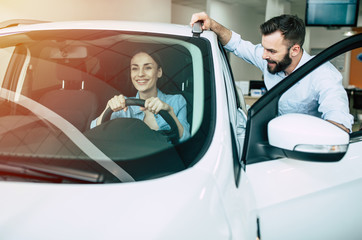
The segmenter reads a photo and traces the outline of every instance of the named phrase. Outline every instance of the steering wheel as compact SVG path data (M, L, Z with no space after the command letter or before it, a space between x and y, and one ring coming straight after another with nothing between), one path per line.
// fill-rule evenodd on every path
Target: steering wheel
M162 130L156 131L166 136L169 141L173 144L174 144L178 143L179 139L179 135L177 126L175 121L172 117L167 111L163 110L162 109L159 113L160 115L166 122L170 127L170 129L168 130ZM126 106L139 106L144 107L145 101L146 100L140 99L127 99L125 100ZM113 112L111 108L107 108L107 109L104 114L101 121L101 124L109 120L110 120L111 115Z

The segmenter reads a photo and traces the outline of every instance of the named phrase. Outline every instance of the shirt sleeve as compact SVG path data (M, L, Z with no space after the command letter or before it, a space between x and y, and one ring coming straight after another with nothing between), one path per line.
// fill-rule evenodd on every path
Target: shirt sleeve
M180 142L182 142L186 140L190 137L190 125L187 120L187 111L186 102L185 98L181 95L174 95L177 96L177 101L176 106L171 106L174 108L175 114L178 119L183 127L183 134L181 138L180 137Z
M90 129L94 128L96 125L96 124L98 117L96 119L92 120L90 125Z
M232 35L230 40L224 47L227 51L231 52L237 56L237 57L241 58L247 62L254 65L263 71L263 58L262 60L263 52L263 47L259 44L255 45L248 41L243 40L240 35L232 31Z
M353 117L349 112L349 103L347 94L342 84L342 75L334 67L331 63L327 63L322 66L314 75L319 77L315 82L315 87L319 93L319 101L318 99L319 106L318 111L322 113L322 118L326 120L330 120L343 125L351 131L352 131Z
M110 115L110 120L112 120L118 118L130 118L134 117L132 111L132 107L129 107L128 111L125 112L122 110L116 112L112 112L111 117ZM92 121L91 120L90 129L91 129L97 126L97 122L98 116L97 118Z

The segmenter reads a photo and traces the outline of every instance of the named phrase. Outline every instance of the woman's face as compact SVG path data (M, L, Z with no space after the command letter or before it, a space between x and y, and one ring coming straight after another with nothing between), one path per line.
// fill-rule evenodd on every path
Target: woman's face
M158 67L158 65L151 56L146 53L140 52L133 56L131 60L131 76L132 82L136 89L141 92L147 92L156 91L157 93L157 88L156 84L158 79L162 76L162 69Z

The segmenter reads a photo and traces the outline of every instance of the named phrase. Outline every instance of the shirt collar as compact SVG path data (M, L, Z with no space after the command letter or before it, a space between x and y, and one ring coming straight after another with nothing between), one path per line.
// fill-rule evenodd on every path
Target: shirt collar
M292 72L293 73L295 71L311 59L312 58L303 48L302 55L302 56L299 62L295 68ZM280 77L284 78L286 77L286 73L285 75L284 71L279 72L275 73Z
M311 59L312 58L303 48L302 56L298 64L294 70L293 71L293 72L299 68Z

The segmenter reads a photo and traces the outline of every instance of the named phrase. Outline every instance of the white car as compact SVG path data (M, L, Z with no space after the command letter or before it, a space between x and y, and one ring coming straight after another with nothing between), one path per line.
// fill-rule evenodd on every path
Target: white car
M362 239L362 133L356 132L350 135L328 122L321 119L300 114L277 116L278 100L282 94L309 72L331 58L355 48L362 47L362 35L353 36L326 50L264 95L246 113L242 94L238 96L226 55L213 32L193 30L188 26L166 24L107 21L84 21L29 24L6 27L0 30L0 213L0 240L37 239L218 239ZM161 55L164 76L157 87L164 92L170 94L182 94L187 103L187 119L190 125L191 138L181 142L173 136L174 128L161 132L150 130L141 120L116 118L91 129L89 123L99 115L110 98L121 93L131 98L136 94L129 81L129 62L133 52L139 49L151 49Z

